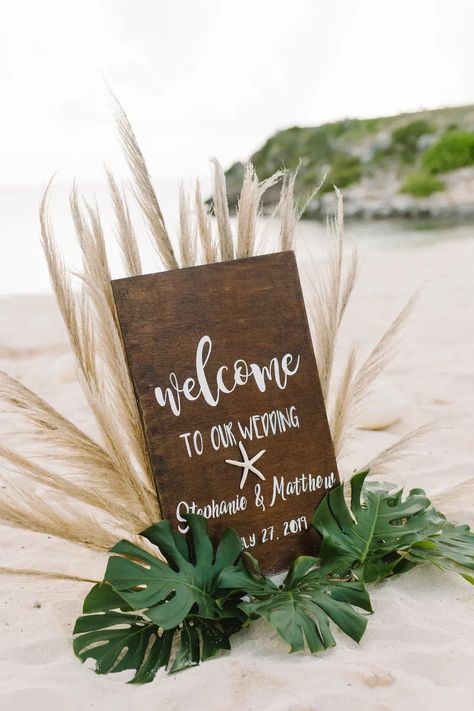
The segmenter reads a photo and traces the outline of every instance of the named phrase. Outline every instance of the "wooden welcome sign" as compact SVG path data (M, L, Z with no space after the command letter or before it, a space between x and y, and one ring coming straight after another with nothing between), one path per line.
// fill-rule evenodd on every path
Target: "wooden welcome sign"
M240 533L245 548L259 559L265 572L282 571L296 555L315 553L315 540L309 526L314 509L327 491L339 481L294 254L288 252L117 280L112 283L122 334L163 514L183 532L187 530L184 514L191 511L208 517L211 535L231 526Z

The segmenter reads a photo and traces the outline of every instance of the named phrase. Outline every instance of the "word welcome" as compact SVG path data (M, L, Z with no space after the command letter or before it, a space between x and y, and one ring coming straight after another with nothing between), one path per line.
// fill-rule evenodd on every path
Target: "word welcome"
M187 377L181 385L174 371L169 374L169 385L164 388L157 386L154 391L156 400L161 407L168 405L175 416L179 416L181 412L181 396L190 401L195 401L201 398L209 405L215 408L218 404L221 394L230 394L239 386L244 386L252 379L261 393L266 391L268 381L274 382L279 389L285 389L289 378L297 373L300 363L300 355L294 356L288 352L280 358L272 357L267 365L261 365L254 363L249 363L241 358L237 359L231 367L222 364L213 375L209 375L206 369L212 350L212 339L207 334L200 339L197 346L195 361L195 377Z

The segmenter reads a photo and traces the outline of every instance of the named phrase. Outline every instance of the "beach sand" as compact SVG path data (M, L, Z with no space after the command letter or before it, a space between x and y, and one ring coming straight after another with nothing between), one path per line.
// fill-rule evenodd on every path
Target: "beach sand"
M89 584L18 577L0 576L0 708L5 711L33 708L37 711L176 709L303 711L426 709L471 709L474 695L474 589L458 576L423 567L371 589L375 613L359 646L336 631L337 647L319 657L287 654L287 649L270 627L260 622L233 638L233 652L174 676L160 675L154 683L140 687L125 685L129 672L100 677L84 666L72 655L71 632ZM403 458L393 469L390 480L426 488L430 495L440 495L445 513L455 520L474 524L474 439L473 434L474 378L474 237L448 242L365 253L360 280L340 338L339 361L353 339L364 353L411 294L422 284L419 305L407 329L403 347L387 374L408 403L401 421L384 432L356 431L341 467L346 472L365 463L368 458L413 427L436 419L437 424L419 447L420 455ZM75 382L62 383L55 367L58 357L68 352L66 337L52 297L11 297L0 300L0 367L25 382L80 425L93 432L91 416ZM0 565L57 570L101 579L107 557L55 539L0 527Z

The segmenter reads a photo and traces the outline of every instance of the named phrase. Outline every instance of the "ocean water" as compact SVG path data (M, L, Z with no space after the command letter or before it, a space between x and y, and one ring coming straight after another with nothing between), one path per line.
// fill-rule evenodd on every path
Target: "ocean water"
M41 249L38 213L43 186L0 188L0 296L50 292L49 278ZM425 222L383 220L366 222L357 221L346 223L346 235L364 251L381 250L416 249L439 241L461 239L474 236L474 224L440 224ZM57 184L51 193L50 208L55 236L67 263L74 270L79 269L81 262L80 252L76 242L68 205L69 186ZM100 207L108 246L113 278L123 276L119 253L114 242L114 218L105 185L87 185L84 195L91 201L96 200ZM298 228L298 249L311 252L316 257L324 252L327 241L327 231L324 223L310 220L301 222ZM174 237L178 230L178 181L170 180L157 183L157 192L167 223L169 233ZM140 243L145 272L152 272L159 269L157 258L146 231L142 216L136 211L134 216ZM271 241L275 226L267 220L262 220L261 231L262 238ZM207 187L204 183L203 190L205 195Z

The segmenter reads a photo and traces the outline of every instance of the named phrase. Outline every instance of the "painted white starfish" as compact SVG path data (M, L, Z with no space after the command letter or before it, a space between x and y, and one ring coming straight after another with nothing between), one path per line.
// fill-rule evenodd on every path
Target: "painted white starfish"
M243 460L244 461L230 460L224 460L229 464L235 465L243 468L240 484L240 489L242 489L247 479L249 471L253 473L262 480L266 480L264 476L254 465L257 460L265 453L265 449L260 450L259 452L250 459L242 443L239 440L239 447Z

